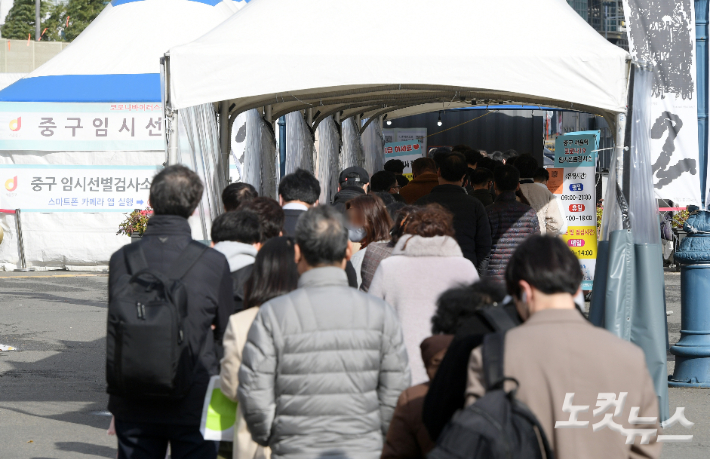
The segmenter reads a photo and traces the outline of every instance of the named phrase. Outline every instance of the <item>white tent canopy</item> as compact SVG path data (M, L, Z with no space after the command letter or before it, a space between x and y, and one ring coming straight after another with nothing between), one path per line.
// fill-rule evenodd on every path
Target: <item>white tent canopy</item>
M190 43L172 48L169 53L169 103L173 110L209 102L229 101L229 112L232 117L248 109L263 107L269 121L295 110L303 110L314 128L330 114L342 119L357 115L367 119L387 114L391 118L440 109L489 104L537 104L597 113L613 123L616 114L626 112L629 54L606 41L563 0L436 0L368 0L346 1L312 0L256 0L207 34Z
M219 24L239 10L246 3L227 0L112 0L99 15L65 50L21 80L0 93L0 101L15 102L160 102L160 57L171 47L196 39Z

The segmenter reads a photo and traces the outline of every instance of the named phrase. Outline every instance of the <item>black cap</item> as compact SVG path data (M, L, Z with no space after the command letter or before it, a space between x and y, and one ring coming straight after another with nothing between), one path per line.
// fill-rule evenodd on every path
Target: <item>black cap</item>
M369 183L370 179L369 175L366 170L360 167L351 167L342 171L339 177L339 183L342 184L346 182L352 182L352 184L359 186ZM357 178L347 178L348 175L357 175Z

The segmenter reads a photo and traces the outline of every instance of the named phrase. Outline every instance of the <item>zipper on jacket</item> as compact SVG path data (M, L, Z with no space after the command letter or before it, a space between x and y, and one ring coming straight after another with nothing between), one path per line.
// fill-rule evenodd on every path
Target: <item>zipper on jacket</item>
M136 303L137 317L140 319L145 320L145 305L139 302Z

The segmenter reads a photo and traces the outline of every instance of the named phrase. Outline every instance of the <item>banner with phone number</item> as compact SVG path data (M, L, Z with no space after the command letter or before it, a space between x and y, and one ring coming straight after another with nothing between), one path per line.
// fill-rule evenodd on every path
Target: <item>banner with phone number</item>
M599 143L600 131L583 131L565 134L557 137L555 147L555 169L548 169L552 179L553 171L558 184L561 179L561 186L555 184L553 192L563 205L564 216L568 224L568 232L562 236L568 246L579 259L583 274L582 290L592 290L597 254L596 197L595 180L597 152Z

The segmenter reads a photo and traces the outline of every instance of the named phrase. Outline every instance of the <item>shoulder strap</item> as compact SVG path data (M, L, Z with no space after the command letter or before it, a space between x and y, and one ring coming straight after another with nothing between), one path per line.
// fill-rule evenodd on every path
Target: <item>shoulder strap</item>
M126 259L128 270L131 275L135 274L143 270L148 268L148 265L141 247L141 241L136 243L128 244L124 247L124 255Z
M504 376L504 350L505 332L498 332L485 335L482 353L483 361L484 377L487 391L491 389L503 380Z
M171 279L180 279L185 276L208 248L205 244L192 240L183 251L175 262L174 266L167 275Z
M516 325L502 306L492 306L478 309L476 312L485 319L486 322L492 327L495 332L503 332L515 327Z
M539 421L529 408L524 403L517 399L514 399L514 411L523 417L535 427L537 431L539 440L542 444L542 448L545 453L545 459L554 459L554 452L553 452L548 439L542 426Z

